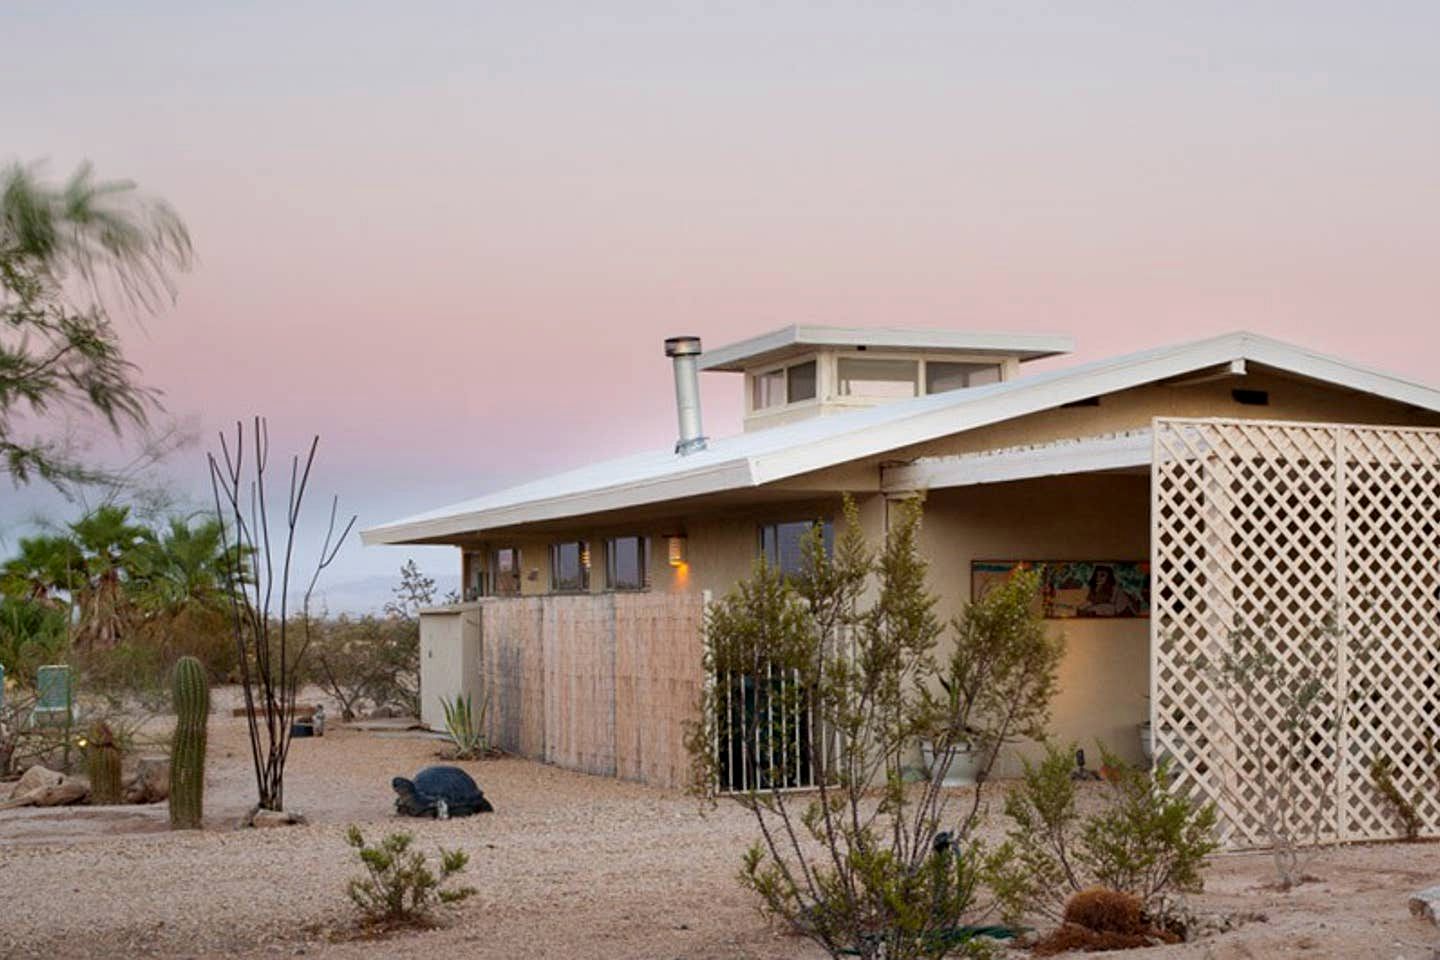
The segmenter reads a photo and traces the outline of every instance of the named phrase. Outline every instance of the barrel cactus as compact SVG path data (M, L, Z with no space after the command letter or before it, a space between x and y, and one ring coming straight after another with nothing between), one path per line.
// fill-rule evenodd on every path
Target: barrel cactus
M101 722L92 727L85 746L85 753L90 783L90 803L95 804L117 804L121 802L121 750L108 723Z
M204 668L198 659L186 655L176 663L173 680L173 699L177 720L172 744L169 805L171 827L177 829L199 829L202 823L204 775L209 699L208 682Z

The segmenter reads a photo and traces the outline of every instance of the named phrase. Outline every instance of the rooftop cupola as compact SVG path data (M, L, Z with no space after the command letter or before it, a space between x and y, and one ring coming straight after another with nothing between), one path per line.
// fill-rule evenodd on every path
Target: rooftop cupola
M706 352L699 359L699 370L743 373L745 381L745 430L751 430L920 396L980 386L1015 379L1023 362L1068 353L1074 346L1069 336L1050 335L851 328L819 326L792 326Z

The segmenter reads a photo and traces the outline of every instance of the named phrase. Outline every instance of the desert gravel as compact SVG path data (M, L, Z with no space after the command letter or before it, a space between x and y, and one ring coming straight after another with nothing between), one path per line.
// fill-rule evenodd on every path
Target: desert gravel
M243 957L252 960L281 956L439 958L806 958L822 956L814 947L767 925L735 880L740 854L755 836L745 813L729 804L703 813L690 797L509 758L464 764L495 804L497 813L443 822L395 819L389 779L437 760L438 742L334 727L325 738L294 741L286 805L307 814L311 825L267 830L234 830L253 793L243 721L219 715L212 719L205 831L170 832L164 806L0 811L0 958ZM1359 846L1326 853L1313 869L1322 879L1285 895L1263 888L1270 864L1260 855L1217 857L1197 908L1216 911L1262 910L1269 919L1201 943L1136 952L1133 956L1215 958L1431 958L1440 943L1440 931L1407 915L1408 892L1440 881L1440 845ZM473 856L466 877L481 892L454 910L442 928L370 942L350 939L352 918L343 883L357 871L342 835L352 821L374 838L403 825L426 847L462 847Z

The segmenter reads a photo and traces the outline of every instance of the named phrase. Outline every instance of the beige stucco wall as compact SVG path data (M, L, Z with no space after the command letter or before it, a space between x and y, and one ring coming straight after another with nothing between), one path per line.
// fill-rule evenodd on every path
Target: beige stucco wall
M973 560L1145 560L1149 552L1149 496L1147 475L1094 475L1023 481L933 492L927 497L919 543L930 564L930 588L940 596L938 611L948 623L971 596L970 568ZM1129 761L1140 762L1138 727L1148 712L1148 619L1083 620L1047 620L1049 628L1063 632L1068 647L1060 671L1060 691L1053 705L1053 736L1061 741L1078 741L1092 766L1098 766L1097 739ZM1037 754L1035 744L1008 748L1000 772L1003 777L1019 772L1019 753ZM941 653L953 639L948 630Z

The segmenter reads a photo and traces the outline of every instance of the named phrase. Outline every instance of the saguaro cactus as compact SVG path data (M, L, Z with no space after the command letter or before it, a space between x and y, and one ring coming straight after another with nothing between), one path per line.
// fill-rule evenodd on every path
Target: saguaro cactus
M177 718L171 753L169 808L171 827L177 829L199 829L202 823L204 774L209 698L208 683L203 665L195 657L185 656L176 663L173 679L173 700Z
M85 747L85 752L90 782L90 802L97 805L118 804L121 800L121 750L109 725L101 721L92 728Z

